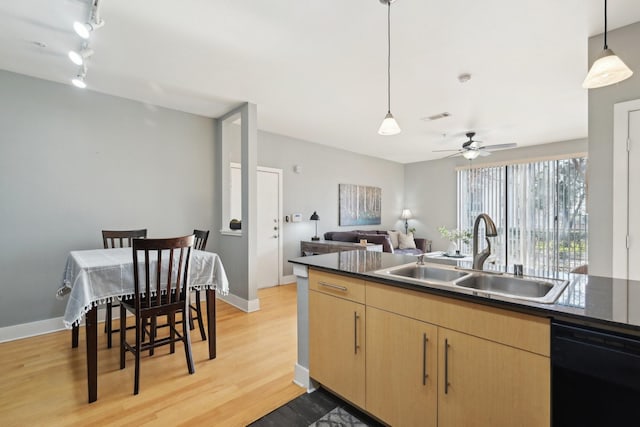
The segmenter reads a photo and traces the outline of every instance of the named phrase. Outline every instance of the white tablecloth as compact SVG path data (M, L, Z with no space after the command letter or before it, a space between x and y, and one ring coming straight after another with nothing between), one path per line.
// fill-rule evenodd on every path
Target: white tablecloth
M72 251L68 256L61 286L56 293L60 299L69 293L69 300L67 304L63 320L66 327L70 328L81 321L83 316L93 307L110 301L130 298L134 293L133 266L133 254L131 248L119 248L115 249L102 249L78 251ZM228 294L228 280L223 266L217 254L205 251L193 250L190 265L190 287L196 289L214 289L224 295Z

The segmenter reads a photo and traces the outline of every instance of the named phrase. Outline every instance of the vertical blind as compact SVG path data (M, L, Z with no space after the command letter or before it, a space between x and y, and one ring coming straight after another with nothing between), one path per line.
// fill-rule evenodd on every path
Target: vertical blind
M475 218L481 213L487 213L494 221L498 229L498 236L492 239L492 251L497 264L505 266L519 262L528 269L541 275L550 271L568 271L587 262L587 245L586 176L587 158L575 158L461 170L458 171L458 228L472 230ZM461 248L467 253L471 253L471 246ZM485 245L480 240L481 248Z

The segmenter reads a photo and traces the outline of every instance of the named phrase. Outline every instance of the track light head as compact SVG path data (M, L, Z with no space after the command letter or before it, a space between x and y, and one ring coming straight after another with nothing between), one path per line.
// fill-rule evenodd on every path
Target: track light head
M80 70L76 76L71 81L74 86L80 88L80 89L84 89L88 86L87 85L85 81L87 70L86 66L82 66Z
M93 55L94 51L88 47L84 47L83 49L78 52L76 51L69 51L68 56L71 61L75 64L80 66L84 64L86 59L92 55Z
M78 21L74 22L73 27L74 31L82 38L86 40L90 38L91 33L95 30L103 26L104 24L104 20L100 20L99 22L89 22L83 23Z

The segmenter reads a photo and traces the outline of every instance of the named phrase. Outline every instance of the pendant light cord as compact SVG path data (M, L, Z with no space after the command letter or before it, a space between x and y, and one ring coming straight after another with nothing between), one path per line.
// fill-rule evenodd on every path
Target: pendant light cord
M388 31L387 35L388 43L388 113L390 113L390 58L391 51L390 32L390 13L391 1L393 0L387 0L388 8Z
M604 0L604 48L605 50L608 49L607 42L607 0Z

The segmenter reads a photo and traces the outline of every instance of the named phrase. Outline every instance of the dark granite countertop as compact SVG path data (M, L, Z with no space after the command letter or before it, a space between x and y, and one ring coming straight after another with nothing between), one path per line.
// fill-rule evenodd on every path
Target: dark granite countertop
M568 284L555 303L546 304L513 298L489 295L474 295L451 286L425 285L381 275L374 273L377 271L417 261L415 256L396 255L382 252L358 251L349 251L291 259L289 262L361 278L391 285L465 300L557 319L640 335L640 281L627 280L577 274L548 274L543 277L570 280ZM425 262L439 262L426 257ZM460 263L460 267L467 267L465 263ZM537 276L542 276L541 272L535 272Z

